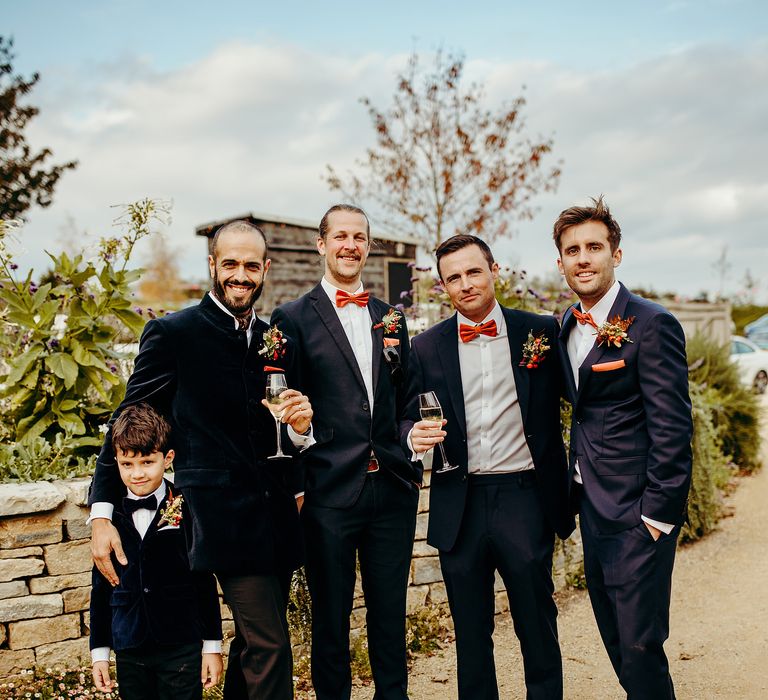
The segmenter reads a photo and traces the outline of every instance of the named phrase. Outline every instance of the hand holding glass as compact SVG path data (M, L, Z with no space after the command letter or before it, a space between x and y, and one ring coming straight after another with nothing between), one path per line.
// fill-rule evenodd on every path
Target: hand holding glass
M277 450L275 454L268 457L268 459L286 458L290 458L290 455L286 455L282 450L281 443L281 430L280 425L282 413L282 401L279 396L288 388L284 373L271 373L267 375L266 393L265 397L272 415L275 420L277 441Z
M426 421L442 423L443 418L442 409L438 400L434 392L431 391L419 394L419 401L420 413L422 420ZM442 460L442 468L433 471L436 473L444 473L456 469L459 465L449 465L442 442L438 442Z

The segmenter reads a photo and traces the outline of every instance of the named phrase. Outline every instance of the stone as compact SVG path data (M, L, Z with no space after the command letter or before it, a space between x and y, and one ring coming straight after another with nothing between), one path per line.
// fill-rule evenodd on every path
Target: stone
M430 545L424 540L414 542L413 553L413 557L438 556L438 550Z
M44 547L44 553L45 561L49 575L56 575L91 571L93 565L90 544L86 539L73 542L65 542Z
M29 586L31 593L36 594L59 592L66 589L82 587L91 585L91 571L82 573L67 574L56 576L48 576L29 579Z
M0 520L0 549L6 549L26 547L61 542L63 537L63 530L61 518L55 514L26 517L14 517Z
M504 613L509 611L509 603L508 598L505 592L497 592L495 596L495 610L496 614Z
M362 607L353 610L350 617L350 628L353 630L357 630L365 627L366 619L366 608Z
M418 512L419 513L429 512L429 500L430 490L428 489L422 488L419 493Z
M15 622L11 622L8 626L8 647L13 650L31 648L80 637L80 614L74 613L68 615Z
M498 593L498 592L502 592L506 590L504 582L500 575L498 571L496 571L494 581L494 591Z
M42 557L43 551L41 547L26 547L22 548L16 548L8 550L0 550L0 559L2 559L32 557Z
M87 517L87 513L81 518L68 519L63 521L64 526L65 540L69 541L76 540L90 540L91 534L91 525L86 523Z
M54 486L63 492L68 503L81 507L87 508L88 494L91 481L91 477L80 477L80 478L64 480L57 480L53 482Z
M5 625L0 625L0 646L1 646L5 643L6 639L6 630Z
M31 558L24 558L22 559L6 559L0 560L0 582L5 582L26 577L35 576L43 572L45 565L43 559Z
M63 609L63 602L60 594L50 594L48 595L31 595L0 600L0 622L10 622L18 620L27 620L39 618L48 618L60 614Z
M35 649L36 665L42 668L73 668L77 667L90 669L90 654L88 637L75 639L42 645ZM86 669L86 677L88 673Z
M415 538L416 542L417 541L426 539L427 533L428 517L429 513L421 513L417 515L416 523Z
M0 599L16 598L16 597L28 595L29 591L27 584L23 581L19 580L12 580L14 581L0 583Z
M51 511L66 501L66 495L54 485L48 482L33 482L31 483L12 483L0 484L0 517L4 517Z
M406 613L408 615L415 614L425 606L427 597L429 593L430 588L427 584L420 586L409 586L407 590Z
M89 609L91 589L90 585L85 587L77 588L66 590L62 592L62 597L64 605L64 613L79 611L83 611Z
M443 580L438 557L422 557L413 560L411 564L411 580L414 585L428 584Z
M35 656L33 650L11 651L2 649L0 652L0 678L4 679L14 674L18 674L23 670L31 669L35 664Z
M222 630L224 637L234 637L235 633L235 625L233 620L222 620Z
M429 585L429 594L428 599L429 603L435 605L446 604L448 601L446 586L443 582L439 582Z

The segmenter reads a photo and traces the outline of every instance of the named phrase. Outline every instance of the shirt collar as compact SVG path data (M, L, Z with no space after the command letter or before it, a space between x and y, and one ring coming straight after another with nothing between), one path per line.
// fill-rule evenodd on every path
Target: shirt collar
M497 330L497 337L505 335L506 329L503 312L500 305L497 300L494 306L488 315L480 323L484 323L492 320L496 322ZM457 332L461 324L465 324L473 326L478 324L466 317L457 310L456 312L457 322Z
M606 293L589 311L595 324L600 325L606 322L609 313L617 297L620 290L620 283L616 280L610 289ZM579 304L582 311L583 305Z
M165 495L166 491L166 487L165 480L162 480L159 487L150 495L155 495L158 504L160 504ZM145 496L139 496L135 494L127 487L127 498L131 500L137 500Z
M321 280L321 286L331 301L334 306L336 306L336 291L344 291L330 283L324 276ZM361 280L358 289L351 293L356 294L360 293L364 291L364 287Z
M235 329L239 329L239 324L238 319L230 310L225 307L222 303L215 295L212 290L208 292L209 296L217 306L229 316L234 319L234 325ZM255 319L256 315L252 307L251 311L251 315L248 328L250 329Z

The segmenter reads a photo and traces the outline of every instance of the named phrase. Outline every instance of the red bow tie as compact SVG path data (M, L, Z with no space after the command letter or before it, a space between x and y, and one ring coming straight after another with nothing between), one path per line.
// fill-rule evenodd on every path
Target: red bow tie
M369 297L369 292L365 291L358 294L351 294L343 290L337 290L336 295L336 306L342 308L351 302L361 307L365 307L368 303Z
M480 335L486 335L492 337L497 337L497 326L495 320L491 320L484 323L475 325L460 324L459 332L460 338L464 343L472 341Z
M597 325L593 319L590 313L583 313L574 307L573 311L573 315L581 325L588 324L597 330Z

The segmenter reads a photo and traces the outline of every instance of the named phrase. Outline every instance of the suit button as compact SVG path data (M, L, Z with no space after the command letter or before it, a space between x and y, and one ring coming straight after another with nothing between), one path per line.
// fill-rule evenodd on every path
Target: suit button
M465 482L467 481L467 475L466 474L462 475L462 476L461 480Z
M582 421L579 419L577 419L576 422L577 425L581 425Z
M150 591L150 589L146 587L143 590L144 593L149 593Z
M270 493L267 489L267 491L265 491L265 498L270 498Z
M362 408L364 411L368 411L369 409L369 405L367 401L362 403Z

